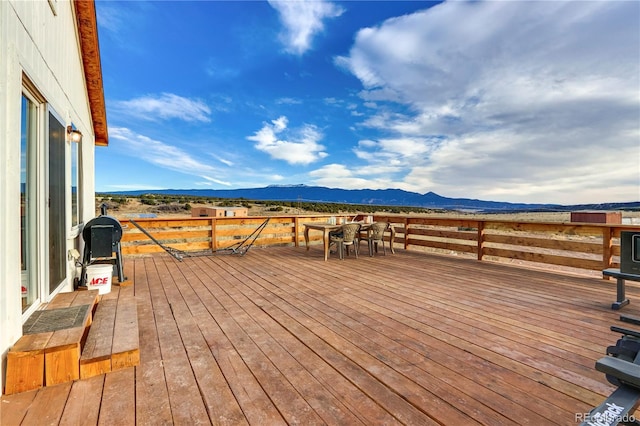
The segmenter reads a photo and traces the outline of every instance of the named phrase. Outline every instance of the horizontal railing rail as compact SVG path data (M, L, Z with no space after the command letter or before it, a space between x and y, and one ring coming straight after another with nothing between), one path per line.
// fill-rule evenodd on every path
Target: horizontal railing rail
M395 234L394 246L410 250L433 250L446 253L474 255L478 260L494 260L507 259L595 271L618 266L620 252L619 239L621 230L640 231L639 225L543 222L446 218L388 215L374 215L371 220L389 222L394 226ZM217 251L234 245L250 236L268 218L261 216L248 217L148 218L134 219L138 224L163 245L183 251ZM327 222L331 215L270 216L269 222L254 242L255 246L304 245L304 223ZM125 230L122 240L122 251L124 255L136 255L160 252L164 250L124 218L121 223ZM322 237L320 233L310 232L310 244L321 244Z

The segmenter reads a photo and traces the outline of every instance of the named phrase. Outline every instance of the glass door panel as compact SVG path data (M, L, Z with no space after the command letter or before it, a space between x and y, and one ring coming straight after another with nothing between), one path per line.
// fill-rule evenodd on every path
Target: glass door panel
M49 189L48 201L49 231L49 293L53 292L62 282L66 278L65 251L65 214L66 202L65 179L65 128L50 111L49 116Z
M78 191L79 185L79 168L78 164L79 152L79 143L72 141L71 144L71 226L74 227L79 225L79 219L80 215L79 210L79 195Z
M36 198L35 189L36 181L35 166L35 148L37 140L37 107L30 99L23 95L21 109L20 179L21 245L21 277L22 311L25 312L39 297L38 287L36 278L35 229L35 202Z

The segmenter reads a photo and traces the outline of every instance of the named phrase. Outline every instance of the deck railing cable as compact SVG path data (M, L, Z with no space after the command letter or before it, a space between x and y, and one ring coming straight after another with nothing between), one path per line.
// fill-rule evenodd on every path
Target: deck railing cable
M271 218L266 218L253 232L242 241L222 249L190 252L185 251L167 246L163 244L154 237L138 223L132 219L128 220L131 223L165 251L178 260L181 261L186 257L193 257L206 256L219 253L222 254L236 254L242 256L246 254L253 245L269 222Z

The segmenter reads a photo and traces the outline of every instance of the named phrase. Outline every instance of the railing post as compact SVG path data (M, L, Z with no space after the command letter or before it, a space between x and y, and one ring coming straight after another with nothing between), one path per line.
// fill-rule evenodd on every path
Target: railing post
M613 261L613 229L610 227L602 227L603 239L603 270L612 267ZM609 280L609 277L603 275L603 279Z
M211 248L212 252L216 251L218 247L217 241L216 228L217 221L216 221L215 217L211 219Z
M478 221L477 226L477 260L482 262L483 258L485 241L484 236L485 238L485 222L483 221Z
M294 245L295 247L299 247L299 218L298 216L294 216Z
M409 242L409 227L408 218L406 217L404 217L404 249L407 250L408 250Z

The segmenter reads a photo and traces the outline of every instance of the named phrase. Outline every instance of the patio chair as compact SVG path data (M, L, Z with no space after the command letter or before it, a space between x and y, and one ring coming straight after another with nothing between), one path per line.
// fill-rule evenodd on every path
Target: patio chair
M614 345L607 347L606 356L597 360L595 366L598 371L605 373L607 381L618 387L604 402L590 411L580 426L587 426L597 424L606 424L610 418L616 419L608 424L637 424L637 422L618 421L624 419L633 419L635 411L640 400L640 332L615 326L611 326L611 331L624 334ZM638 324L632 318L629 322ZM631 319L626 316L625 321Z
M360 230L361 225L358 223L350 223L342 226L342 235L336 234L331 236L331 242L335 242L337 246L339 257L342 261L344 258L344 252L348 249L349 245L354 247L355 257L358 258L358 241Z
M375 222L370 226L367 238L368 241L369 255L373 256L374 252L374 247L377 254L378 248L378 243L382 244L383 253L386 257L386 252L384 242L384 233L388 228L388 223L384 222Z

